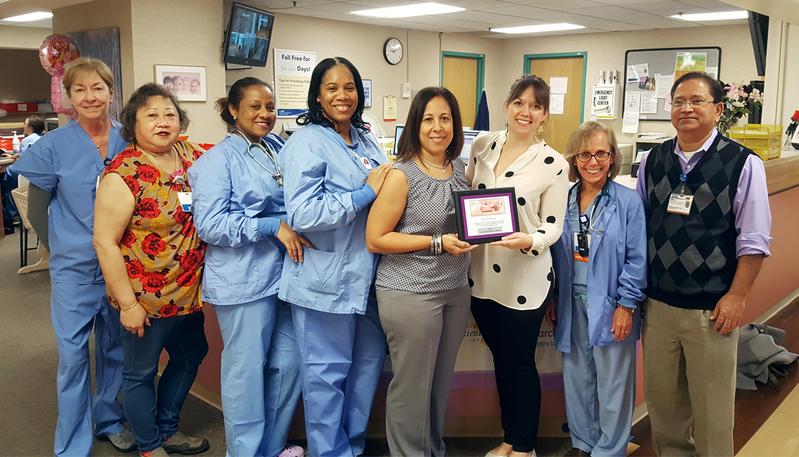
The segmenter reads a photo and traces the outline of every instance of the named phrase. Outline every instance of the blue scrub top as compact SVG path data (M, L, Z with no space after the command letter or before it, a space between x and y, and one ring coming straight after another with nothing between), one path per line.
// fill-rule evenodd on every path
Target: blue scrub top
M286 256L281 279L279 297L290 303L319 311L342 314L364 314L377 263L379 257L368 252L365 243L365 231L368 211L375 194L369 189L364 189L364 184L370 170L361 160L367 159L372 167L386 162L387 158L374 137L370 133L351 128L352 145L348 145L333 128L318 125L308 125L292 135L286 143L280 156L280 163L285 176L284 190L289 224L309 240L317 249L305 249L303 264L295 264ZM371 193L371 198L363 199L364 193Z
M576 184L569 193L568 204L568 208L569 226L572 227L571 234L573 241L580 230L579 218L581 214L578 201L579 193L579 184ZM589 262L584 262L574 259L574 271L573 284L583 286L587 285L587 281L589 266ZM604 190L597 195L589 206L584 214L591 218L597 219L601 217L603 210L601 206L594 210L594 207L598 204L602 205L607 203L607 192ZM592 219L588 221L590 225L596 225L596 221ZM576 252L577 245L572 242L572 249ZM593 253L589 247L589 259Z
M245 303L276 294L283 263L282 245L273 237L259 232L259 219L274 218L273 226L277 227L280 219L285 219L283 190L268 170L274 170L274 163L262 152L253 146L252 152L255 159L247 153L248 144L239 134L229 134L194 163L187 172L193 195L193 212L195 226L201 239L207 243L202 293L204 301L217 305L229 305ZM285 142L279 137L271 134L263 139L278 153Z
M52 279L77 284L103 283L103 277L92 242L94 206L98 178L105 166L104 161L90 137L75 120L49 133L29 147L13 167L14 171L25 177L35 186L52 193L49 218L50 270ZM128 145L121 135L121 125L113 121L108 142L108 158L110 159Z

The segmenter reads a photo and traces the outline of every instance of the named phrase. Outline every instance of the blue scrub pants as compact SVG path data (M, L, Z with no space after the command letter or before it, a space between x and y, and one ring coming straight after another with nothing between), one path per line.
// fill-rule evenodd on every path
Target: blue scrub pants
M386 352L386 340L379 320L377 306L372 292L365 315L328 313L292 305L292 315L301 357L302 385L308 452L311 457L354 457L363 453L368 422L373 399L380 377Z
M124 351L123 396L125 413L136 439L136 444L140 452L150 451L161 446L163 440L172 436L178 431L179 415L201 363L208 351L204 330L204 315L202 311L185 315L162 318L150 318L150 327L145 327L142 338L124 330L121 337ZM157 373L160 355L165 347L169 355L169 360L159 380L156 394L155 378Z
M221 360L221 392L228 457L248 457L253 456L274 457L283 451L301 390L299 380L299 358L289 306L277 299L276 294L247 303L214 307L220 327L224 345Z
M54 279L51 283L51 319L55 334L59 353L57 377L58 416L55 435L54 452L56 456L91 456L94 435L105 436L123 431L123 415L121 406L117 399L122 383L123 354L120 337L119 313L109 305L104 284L77 284L61 282ZM89 338L93 329L95 340L95 391L93 397L91 390L89 350Z
M563 371L567 418L573 446L588 453L593 457L623 457L627 455L626 449L629 441L634 404L635 386L635 342L613 343L608 345L591 347L588 335L587 300L585 286L575 285L572 303L571 351L563 354Z

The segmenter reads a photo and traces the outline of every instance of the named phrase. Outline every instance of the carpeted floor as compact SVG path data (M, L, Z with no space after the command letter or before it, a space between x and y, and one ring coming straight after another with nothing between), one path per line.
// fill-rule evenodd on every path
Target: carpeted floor
M0 301L1 305L0 358L0 411L4 416L0 423L0 456L12 456L27 457L52 455L56 410L55 380L58 356L54 337L50 322L49 301L50 286L48 271L16 275L19 264L19 235L17 230L17 234L0 238ZM211 443L211 450L202 456L225 456L225 447L223 421L221 412L190 395L181 416L181 429L190 434L207 437ZM486 451L498 443L498 438L461 438L447 440L449 456L483 456ZM540 439L538 456L560 455L571 447L566 439ZM371 439L367 441L366 456L388 456L386 440ZM95 440L94 456L120 456L108 443ZM28 262L33 264L37 259L35 251L31 251Z

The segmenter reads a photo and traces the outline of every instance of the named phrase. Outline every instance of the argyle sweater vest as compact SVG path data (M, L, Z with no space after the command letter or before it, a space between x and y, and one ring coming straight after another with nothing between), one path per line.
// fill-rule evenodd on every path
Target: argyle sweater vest
M670 194L679 191L682 168L674 152L675 139L669 140L651 151L645 163L646 194L649 202L647 210L648 258L649 262L647 294L652 298L680 308L713 310L717 301L730 289L737 266L735 215L732 207L742 169L748 156L752 151L719 134L710 147L687 175L686 192L694 196L689 215L674 214L667 211Z

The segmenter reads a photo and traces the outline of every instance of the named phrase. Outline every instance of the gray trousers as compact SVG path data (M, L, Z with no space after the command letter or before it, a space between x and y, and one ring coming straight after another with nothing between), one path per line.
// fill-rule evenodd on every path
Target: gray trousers
M386 430L391 456L444 456L445 445L442 437L448 396L457 355L465 330L470 308L470 287L465 287L442 292L421 294L394 290L377 290L380 319L386 335L394 376L389 385L387 395Z
M653 446L656 456L733 457L733 435L738 329L727 335L720 335L710 320L711 311L677 308L649 297L645 305L643 337L645 394L652 428Z

